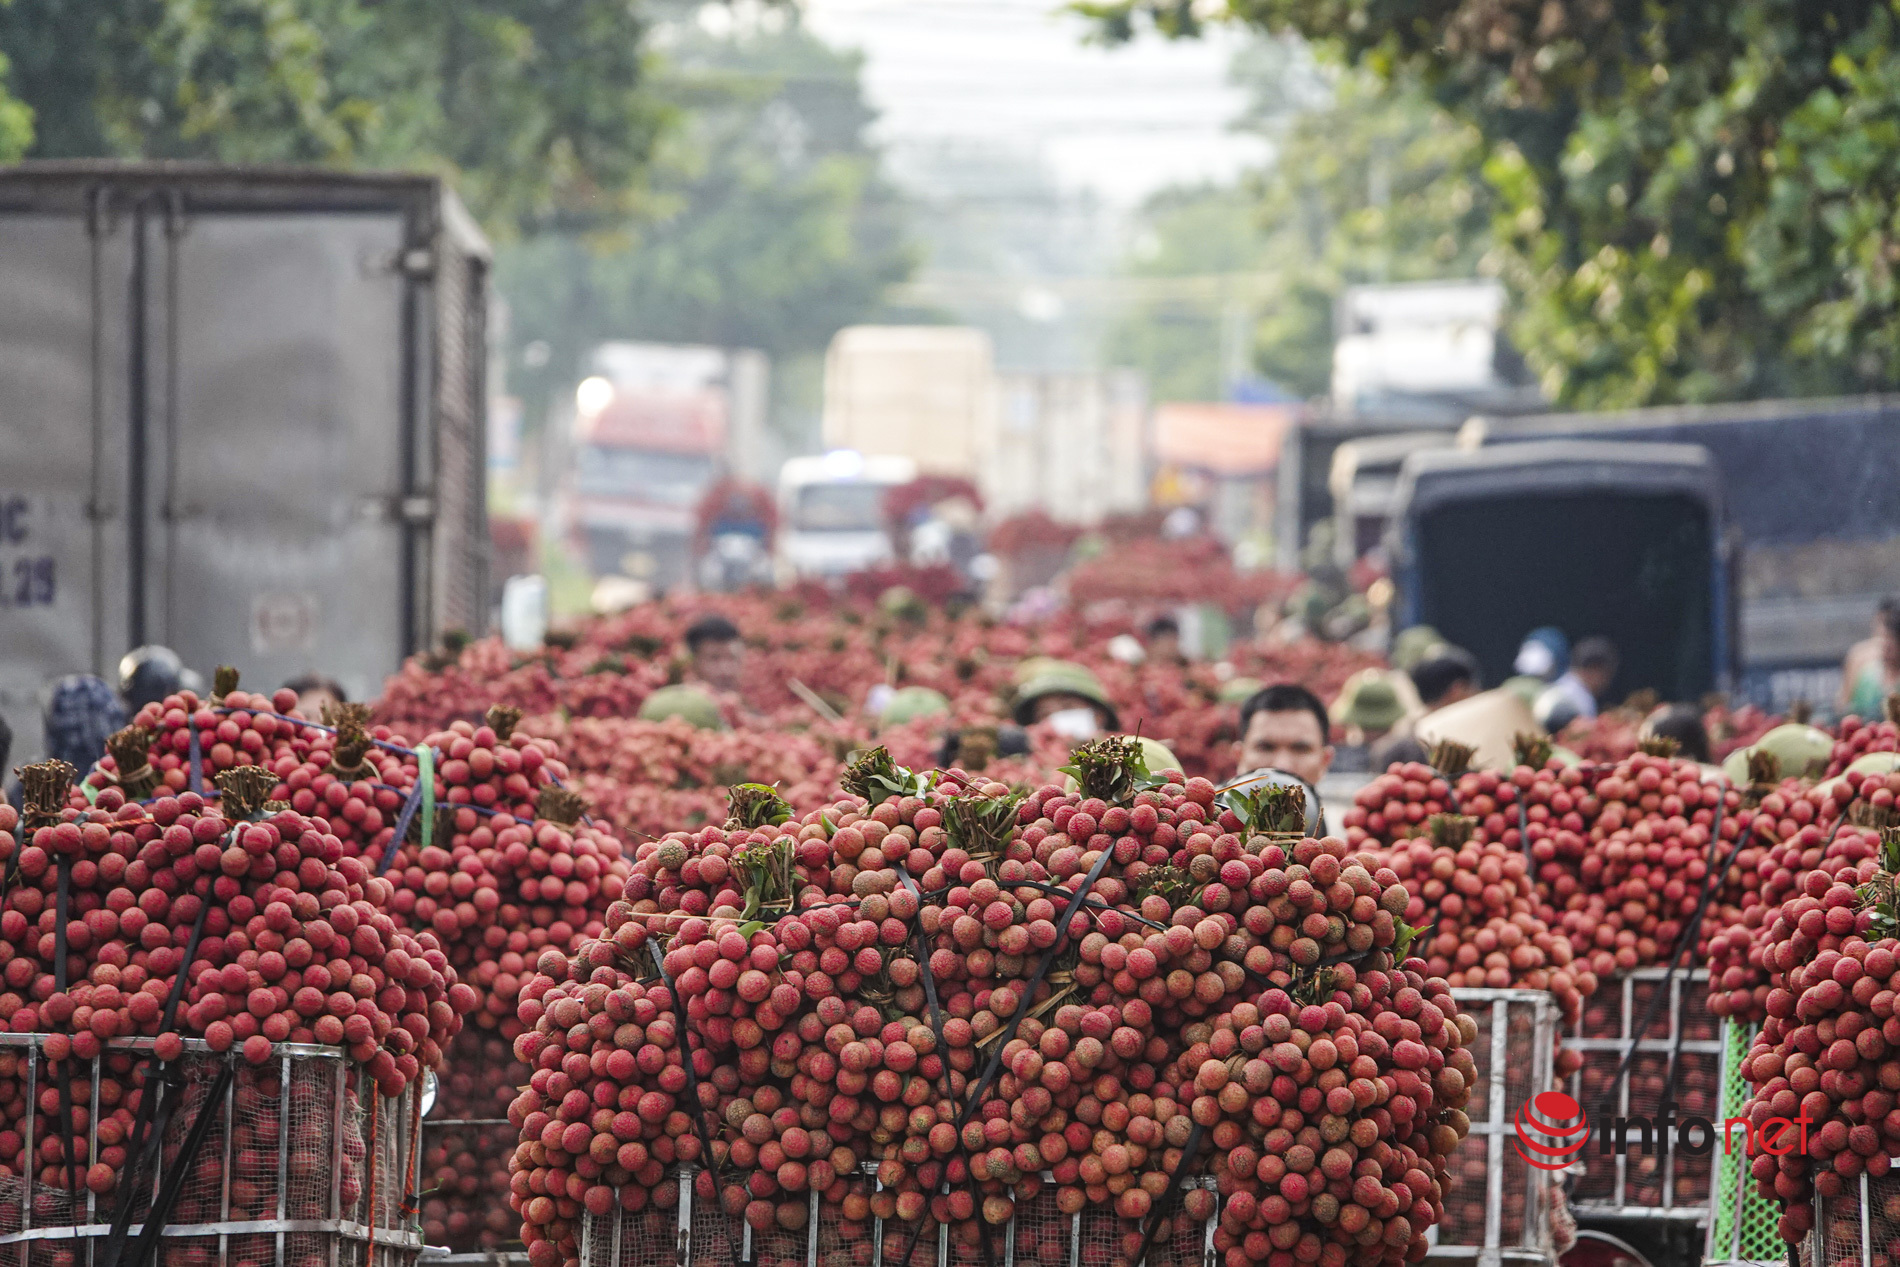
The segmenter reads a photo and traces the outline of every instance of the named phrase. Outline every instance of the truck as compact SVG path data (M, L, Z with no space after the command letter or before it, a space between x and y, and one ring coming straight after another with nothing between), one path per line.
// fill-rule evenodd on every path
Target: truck
M832 579L895 561L895 552L884 504L888 492L917 478L917 466L909 457L867 456L852 450L834 450L824 455L791 458L782 465L778 487L777 575L784 584L801 578Z
M707 490L736 467L736 454L757 451L763 429L766 369L763 354L712 347L611 341L595 347L575 395L575 411L561 492L566 524L593 577L626 576L665 590L690 583L696 510Z
M1455 434L1447 431L1422 431L1368 436L1344 442L1333 453L1328 486L1332 501L1334 561L1343 569L1382 545L1389 520L1400 467L1412 452L1454 446Z
M432 176L214 164L53 161L0 168L0 547L0 709L16 735L15 763L37 754L41 692L53 677L87 671L114 681L121 654L142 644L167 644L201 674L228 662L258 689L314 669L336 677L354 699L372 698L405 656L437 646L452 630L479 635L489 624L484 448L490 256L484 237L449 188Z
M986 509L996 520L1038 508L1075 524L1095 524L1107 516L1141 509L1148 502L1148 405L1145 380L1137 370L1112 369L1104 371L1048 372L1010 372L996 375L998 402L989 420L993 430L979 438L980 464L976 479L984 495Z
M1330 405L1337 415L1411 421L1416 427L1455 426L1475 411L1519 412L1542 402L1523 365L1501 330L1506 298L1502 284L1491 280L1447 280L1347 286L1336 302Z
M1727 524L1721 472L1709 450L1694 445L1589 441L1541 441L1472 449L1422 449L1404 458L1394 492L1386 545L1395 585L1394 629L1426 624L1477 657L1488 685L1508 678L1523 635L1541 626L1557 626L1573 639L1602 634L1618 645L1622 663L1609 694L1618 699L1646 687L1668 700L1696 701L1709 691L1732 687L1734 670L1724 545Z
M1736 695L1779 713L1801 700L1828 712L1839 692L1841 658L1854 643L1869 636L1879 599L1900 591L1900 482L1893 479L1890 458L1900 444L1900 396L1775 401L1512 418L1478 417L1464 424L1460 445L1480 449L1558 440L1604 443L1691 444L1707 450L1720 476L1727 510L1724 562L1730 570Z
M869 457L901 457L911 460L919 473L978 479L982 470L985 441L993 434L998 392L990 341L984 331L952 326L856 326L838 331L827 350L824 373L822 428L826 451L851 451Z

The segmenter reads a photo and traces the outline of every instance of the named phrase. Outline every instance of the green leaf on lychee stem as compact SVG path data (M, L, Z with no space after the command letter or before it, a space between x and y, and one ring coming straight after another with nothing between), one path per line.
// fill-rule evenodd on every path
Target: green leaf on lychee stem
M1435 744L1428 756L1428 762L1434 770L1449 781L1457 779L1470 768L1470 763L1476 752L1475 747L1447 739Z
M1315 966L1308 969L1295 969L1292 980L1287 989L1288 995L1301 1004L1322 1004L1330 998L1336 988L1338 974L1329 966Z
M1553 746L1548 738L1535 732L1518 732L1513 739L1514 756L1517 763L1538 770L1543 769L1553 754Z
M1900 873L1900 828L1887 827L1881 831L1881 865L1883 870L1891 875Z
M749 919L765 906L789 903L796 886L796 856L787 840L782 838L768 845L751 845L733 856L732 863L747 882L747 909L742 913Z
M1217 803L1236 814L1249 834L1304 835L1306 822L1307 798L1304 786L1261 781L1223 789L1216 797Z
M1470 841L1478 824L1475 818L1463 815L1442 813L1430 816L1426 821L1427 836L1435 846L1455 849Z
M982 859L998 854L1017 827L1018 809L1023 798L1014 792L1002 796L966 795L953 797L942 804L943 828L950 844L965 851L973 859Z
M885 801L928 792L934 778L928 774L916 774L904 767L897 765L886 747L880 745L860 753L839 777L840 786L845 792L864 798L872 808Z
M791 807L777 793L775 786L756 783L740 783L731 787L728 794L729 816L726 829L756 829L760 827L782 825L792 817Z
M1203 886L1186 870L1170 865L1161 865L1145 871L1137 882L1137 899L1144 899L1149 896L1159 896L1173 908L1196 904Z
M1085 742L1072 751L1071 764L1060 768L1059 772L1073 778L1085 798L1097 798L1111 805L1128 803L1140 791L1162 785L1163 781L1149 772L1140 740L1138 736L1110 736Z
M1395 920L1396 935L1391 949L1394 965L1402 965L1409 956L1410 950L1416 939L1435 926L1431 924L1417 927L1411 926L1402 919Z

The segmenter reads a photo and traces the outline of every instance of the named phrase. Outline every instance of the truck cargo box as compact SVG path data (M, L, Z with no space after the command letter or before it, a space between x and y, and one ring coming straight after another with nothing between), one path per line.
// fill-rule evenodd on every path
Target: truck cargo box
M311 669L337 677L355 699L374 696L384 675L451 628L479 632L487 625L484 429L488 246L452 194L434 177L180 163L45 162L0 169L0 668L0 709L16 731L15 762L39 749L38 695L53 675L91 670L113 681L119 656L141 643L167 643L201 673L230 662L259 690Z

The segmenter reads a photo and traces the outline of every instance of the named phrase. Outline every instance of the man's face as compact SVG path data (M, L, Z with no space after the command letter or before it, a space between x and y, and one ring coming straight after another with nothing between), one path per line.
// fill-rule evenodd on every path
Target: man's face
M299 695L297 709L306 719L317 719L321 717L323 708L327 705L335 705L340 703L335 694L325 687L314 687Z
M696 675L709 686L722 691L733 691L739 688L743 665L743 644L739 639L702 641L694 657L694 667Z
M1594 697L1602 698L1614 679L1615 669L1610 667L1593 667L1577 667L1576 674L1577 678Z
M1281 712L1260 711L1253 714L1239 744L1239 771L1249 771L1261 768L1274 768L1293 774L1316 786L1329 768L1334 752L1314 715L1305 709Z

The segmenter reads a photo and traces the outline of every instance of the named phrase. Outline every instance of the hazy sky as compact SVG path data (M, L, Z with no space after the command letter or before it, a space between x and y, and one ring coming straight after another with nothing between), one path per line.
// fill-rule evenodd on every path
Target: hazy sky
M867 91L883 115L878 136L895 149L981 141L1007 146L1041 161L1063 187L1090 190L1124 207L1171 183L1228 177L1264 156L1258 140L1225 130L1243 103L1242 94L1228 85L1225 69L1239 37L1222 33L1201 41L1170 42L1151 37L1114 49L1083 43L1086 25L1048 0L804 0L810 27L831 42L865 50Z

